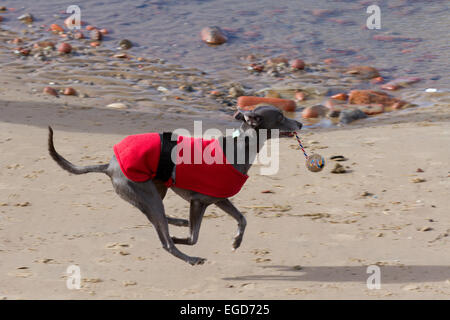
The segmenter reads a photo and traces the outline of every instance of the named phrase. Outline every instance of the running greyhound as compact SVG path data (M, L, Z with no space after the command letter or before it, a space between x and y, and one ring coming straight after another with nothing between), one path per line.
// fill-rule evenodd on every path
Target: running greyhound
M193 245L197 242L203 216L207 207L214 204L235 219L238 224L238 231L232 246L234 250L240 246L246 226L246 219L228 198L228 194L213 196L207 190L199 192L199 189L176 185L183 171L175 166L172 159L164 150L176 146L177 142L171 144L161 135L156 138L161 137L161 148L155 151L160 155L157 173L149 176L143 175L141 171L135 171L140 174L139 179L133 179L131 170L127 172L124 166L128 159L117 159L119 154L115 147L115 152L109 164L86 166L78 166L71 163L56 152L53 142L53 129L49 127L48 149L51 156L61 168L73 174L82 174L92 172L106 173L110 178L116 193L122 198L142 211L153 225L156 230L164 249L176 257L192 265L202 264L207 260L199 257L191 257L179 251L175 244ZM280 110L272 106L260 105L250 111L237 111L233 117L243 123L233 136L223 136L219 140L224 155L230 155L225 151L225 146L230 144L234 146L233 154L224 159L236 173L245 177L236 177L243 183L260 147L268 139L272 137L271 130L277 129L280 137L291 137L295 131L301 129L302 124L295 120L286 118ZM189 220L170 217L166 216L163 201L169 187L184 199L190 202ZM190 235L186 238L170 237L168 223L177 226L189 227ZM256 134L258 138L257 151L250 154L250 144ZM225 186L229 184L227 175L222 175L222 179L212 179ZM227 161L236 159L236 155L245 154L245 159L239 163L235 161ZM190 179L198 177L203 174L199 171L191 174ZM145 135L128 136L123 141L131 137L147 138ZM143 154L132 150L129 154L138 155ZM267 134L261 136L262 129L267 129ZM150 157L154 155L147 152L145 156ZM166 182L173 179L175 183ZM126 158L126 156L120 155L119 158ZM166 171L161 173L161 167ZM240 192L240 187L234 193ZM208 169L214 167L203 166ZM179 137L174 140L180 141ZM175 137L171 137L172 142ZM166 170L170 170L169 175Z

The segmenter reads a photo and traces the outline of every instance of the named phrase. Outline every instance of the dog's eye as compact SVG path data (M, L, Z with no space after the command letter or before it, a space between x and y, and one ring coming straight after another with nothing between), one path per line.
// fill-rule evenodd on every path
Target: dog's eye
M282 123L285 119L285 118L281 113L278 117L278 122Z

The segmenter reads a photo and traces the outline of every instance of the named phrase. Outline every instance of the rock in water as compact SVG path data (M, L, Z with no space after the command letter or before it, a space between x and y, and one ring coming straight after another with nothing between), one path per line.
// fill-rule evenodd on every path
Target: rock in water
M291 68L297 70L303 70L305 67L305 62L303 60L299 59L294 59L296 60L291 61Z
M132 46L132 44L130 40L126 39L122 39L121 41L120 39L119 45L121 49L130 49Z
M58 94L56 90L51 87L45 87L43 91L44 93L55 96L58 96Z
M19 20L24 23L27 24L31 24L34 20L33 16L31 14L27 13L25 14L24 14L18 17L18 21Z
M354 75L362 79L370 79L374 78L379 77L379 73L378 70L372 67L368 66L356 66L349 68L346 72L346 74L349 74Z
M64 90L63 94L66 95L75 95L77 94L75 89L71 88L72 87L68 87Z
M307 118L314 118L323 117L328 113L329 109L326 107L322 105L313 105L315 106L311 106L304 109L302 113L302 117L306 119Z
M387 108L392 107L398 103L400 108L407 104L407 102L398 99L390 96L386 93L381 91L365 90L352 90L349 95L349 104L357 104L361 105L370 104L380 104Z
M201 30L201 40L209 44L218 45L225 43L228 39L220 28L216 26L211 26L213 27L206 27Z
M362 111L358 109L355 109L351 110L342 110L339 116L339 122L343 124L347 124L360 119L367 118L368 116Z
M94 30L90 31L90 39L96 41L101 41L103 37L102 33L98 30L96 29L92 29Z
M72 49L71 45L67 43L61 43L58 48L58 52L62 53L67 54L71 53Z
M121 103L114 103L107 105L108 108L117 109L126 109L128 108L125 104Z
M284 111L292 112L296 110L296 105L295 101L286 99L274 98L261 97L251 96L242 96L238 98L237 103L238 108L245 110L251 110L255 108L259 104L267 104L272 105Z

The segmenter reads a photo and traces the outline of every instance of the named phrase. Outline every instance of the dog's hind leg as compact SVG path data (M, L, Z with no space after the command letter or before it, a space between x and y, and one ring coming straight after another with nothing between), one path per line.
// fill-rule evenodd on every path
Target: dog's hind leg
M228 214L232 216L238 223L238 232L234 239L233 245L232 245L234 250L238 248L241 244L246 226L246 220L245 218L239 210L234 206L230 200L226 199L220 201L215 203L218 207Z
M117 193L125 200L129 202L138 208L144 213L155 228L164 249L166 250L176 257L192 265L203 264L206 259L188 256L180 251L176 248L172 239L169 234L168 223L161 197L158 192L156 187L152 181L149 181L141 183L136 183L129 180L125 177L113 178L113 184Z
M168 189L164 182L163 182L159 180L153 180L153 181L162 201L165 197ZM171 217L167 217L168 223L172 225L183 227L185 227L189 226L189 221L185 219L175 218Z
M190 215L189 222L190 232L190 236L186 238L180 238L172 237L173 241L177 244L194 245L198 240L200 228L203 216L206 209L208 205L204 203L197 199L190 200Z

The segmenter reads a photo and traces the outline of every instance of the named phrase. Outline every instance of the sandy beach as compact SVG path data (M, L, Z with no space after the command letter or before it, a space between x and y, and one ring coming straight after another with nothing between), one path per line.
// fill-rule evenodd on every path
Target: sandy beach
M174 128L180 125L189 128L193 121L176 122L164 117L155 122L152 115L140 114L126 117L125 112L78 108L62 108L56 104L0 101L0 145L2 152L0 163L0 297L7 299L260 299L346 299L369 298L448 299L450 295L450 259L447 255L450 236L449 193L450 117L444 106L418 109L398 118L393 117L368 125L355 125L346 129L306 132L303 136L307 150L319 152L327 158L327 166L320 174L306 171L303 157L294 139L281 140L281 169L275 176L260 176L258 166L251 168L249 181L233 201L245 213L248 225L242 246L235 252L231 252L231 242L236 230L236 223L217 208L208 208L197 246L181 248L187 253L208 258L206 265L193 267L174 258L163 250L153 228L142 214L115 195L108 177L100 174L72 176L60 169L46 152L47 124L54 124L56 148L69 159L83 165L108 161L114 144L127 134ZM187 217L189 204L170 191L164 202L170 216ZM67 269L71 264L81 267L82 285L80 290L67 290ZM379 265L381 272L381 290L369 290L366 285L368 265ZM340 163L348 170L343 174L332 174L333 162L328 157L343 154L348 160ZM186 234L183 228L170 227L174 235Z
M381 1L383 29L370 31L365 23L367 1L333 1L299 2L294 0L246 2L235 0L134 2L113 0L107 6L95 0L83 2L82 31L69 30L65 1L5 1L0 8L0 300L38 299L450 299L450 124L449 57L445 42L449 6L445 1L434 1L426 6L409 0ZM307 152L322 154L327 166L319 173L310 172L295 138L280 140L280 169L275 175L261 175L261 165L253 165L243 190L231 199L248 221L242 246L233 253L231 245L238 226L234 220L215 206L208 207L196 246L177 246L186 254L208 259L204 265L192 267L164 251L155 231L144 215L116 195L108 177L102 174L70 175L55 163L47 152L48 126L54 127L56 150L79 166L110 162L114 145L130 134L170 131L183 127L193 133L194 121L201 120L203 128L233 129L241 124L231 116L239 108L255 107L242 101L282 101L286 116L305 123L300 135ZM168 216L189 218L189 204L169 190L164 202ZM80 289L67 286L72 266L80 268ZM379 270L380 288L371 288L372 270ZM188 229L170 226L171 235L186 236ZM212 46L208 38L221 42ZM332 173L337 165L343 173Z

